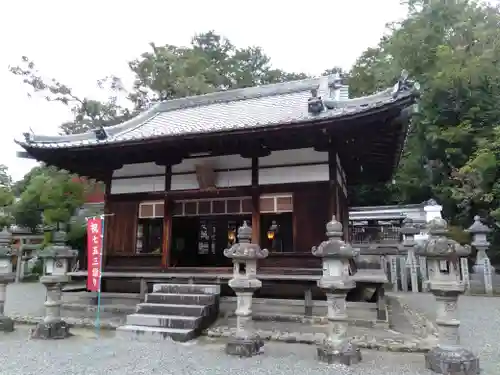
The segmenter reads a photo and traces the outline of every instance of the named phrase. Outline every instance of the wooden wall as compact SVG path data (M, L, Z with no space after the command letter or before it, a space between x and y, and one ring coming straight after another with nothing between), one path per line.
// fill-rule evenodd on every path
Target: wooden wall
M311 251L312 247L317 245L326 239L325 233L326 231L325 226L329 218L329 209L328 184L316 184L314 185L309 185L305 188L297 187L293 192L293 227L294 233L293 237L294 247L294 253L271 254L268 258L260 261L260 267L280 267L313 268L320 267L321 261L312 255Z
M272 254L266 259L260 262L260 267L316 268L321 266L321 260L311 255L311 248L320 244L326 237L325 225L331 219L330 214L329 196L330 192L329 183L318 183L314 184L296 184L288 187L287 191L293 193L293 227L294 231L293 240L294 252ZM143 196L137 196L130 194L130 200L125 199L123 194L119 200L110 199L106 203L106 213L113 214L106 219L105 234L105 245L106 269L123 268L131 269L136 268L154 268L159 269L161 265L161 254L135 254L136 232L139 203L148 200ZM347 204L346 200L339 200L339 204ZM277 186L277 189L281 189L285 186ZM343 209L347 212L347 206Z
M138 203L135 199L134 201L107 201L105 209L106 213L110 215L106 217L105 226L105 243L106 255L132 255L135 251L136 229L138 213Z

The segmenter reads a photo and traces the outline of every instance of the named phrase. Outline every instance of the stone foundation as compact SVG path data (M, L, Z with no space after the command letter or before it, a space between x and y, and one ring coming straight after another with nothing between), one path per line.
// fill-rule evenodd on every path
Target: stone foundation
M63 339L67 338L71 336L70 330L70 326L64 321L60 320L61 321L49 322L42 322L38 323L36 327L31 331L31 337L37 339Z
M242 338L231 337L226 344L225 350L226 354L231 355L242 357L251 357L256 355L260 353L261 349L264 345L264 341L259 338L248 338L244 339Z
M343 364L348 366L359 363L362 359L360 349L354 344L346 340L343 344L338 347L334 347L327 345L322 345L318 346L317 351L317 356L319 361L324 362L330 364L336 363Z
M14 330L14 321L10 318L6 316L0 316L0 332L13 332Z
M453 375L476 375L480 373L479 359L471 352L465 349L458 347L443 348L438 346L433 348L427 353L425 355L425 362L426 368L438 374Z

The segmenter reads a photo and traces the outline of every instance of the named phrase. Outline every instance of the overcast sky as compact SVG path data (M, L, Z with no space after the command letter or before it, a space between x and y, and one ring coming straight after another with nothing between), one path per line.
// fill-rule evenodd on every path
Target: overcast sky
M212 0L169 1L149 0L136 1L100 0L87 0L83 2L56 0L20 0L0 2L0 104L2 112L2 134L0 138L1 163L6 164L15 181L21 178L37 163L16 158L16 151L21 150L12 140L30 128L37 134L57 134L59 125L71 116L67 107L59 104L46 102L42 99L27 99L25 86L20 83L20 79L8 72L8 66L17 64L23 54L34 60L46 77L55 77L75 90L80 96L95 97L101 95L96 86L96 80L110 74L132 80L126 63L147 49L149 42L187 45L194 34L212 29L228 38L239 47L251 45L261 46L272 59L274 67L290 71L319 74L325 69L335 66L349 68L365 48L375 45L384 33L386 23L404 18L405 10L397 0L324 0L309 1L259 0L248 1Z

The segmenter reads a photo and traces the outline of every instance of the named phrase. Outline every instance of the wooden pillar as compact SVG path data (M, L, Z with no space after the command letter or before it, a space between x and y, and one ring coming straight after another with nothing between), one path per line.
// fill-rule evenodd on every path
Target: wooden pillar
M109 203L109 199L111 195L112 172L107 178L103 180L105 190L104 193L104 204L103 213L106 215L114 214L110 210ZM102 270L104 270L106 266L107 262L107 257L108 253L107 248L107 243L109 242L108 238L110 234L109 225L104 225L103 241L102 248L103 252L102 257ZM88 263L88 258L87 261Z
M173 201L169 198L168 193L171 187L171 165L166 165L165 174L165 190L164 205L163 232L162 255L162 261L161 259L162 268L167 268L170 266L172 241L172 221Z
M336 216L337 220L341 221L339 207L339 196L337 176L337 164L336 153L333 149L329 149L328 152L329 174L329 221L334 214Z
M258 157L252 157L252 173L251 177L252 183L252 243L260 244L260 192L258 178Z

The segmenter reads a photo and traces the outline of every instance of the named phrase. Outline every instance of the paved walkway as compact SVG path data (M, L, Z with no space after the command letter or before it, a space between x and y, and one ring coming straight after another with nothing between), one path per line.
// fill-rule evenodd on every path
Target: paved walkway
M239 359L226 356L223 352L223 343L205 338L186 344L169 342L153 343L119 340L111 333L102 334L99 340L93 337L93 331L75 329L76 336L68 340L44 342L28 339L29 328L19 326L15 333L0 335L0 375L18 375L115 374L168 374L185 375L205 374L209 375L228 374L234 375L269 374L328 374L407 375L431 374L423 368L423 355L419 354L364 351L362 364L349 368L322 365L316 361L313 346L293 344L266 343L264 355L249 359ZM461 334L463 343L479 354L484 375L500 375L500 298L466 297L460 299ZM19 284L8 286L6 313L27 316L42 316L45 293L43 286L36 284ZM434 302L430 294L406 294L402 296L408 305L430 316L434 316Z

